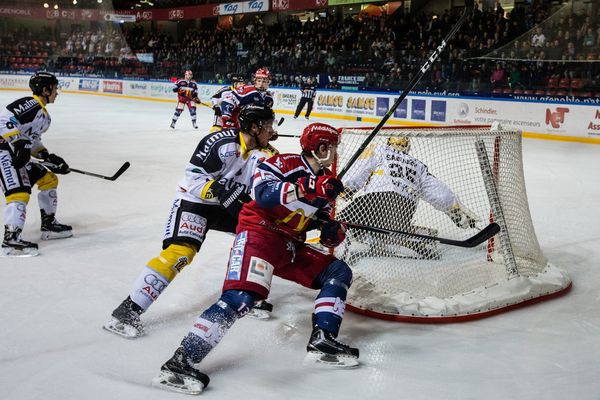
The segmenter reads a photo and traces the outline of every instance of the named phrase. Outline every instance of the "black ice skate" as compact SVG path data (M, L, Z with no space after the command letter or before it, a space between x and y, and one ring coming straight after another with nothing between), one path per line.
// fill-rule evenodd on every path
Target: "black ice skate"
M47 240L65 238L73 236L72 229L71 225L60 224L56 219L54 214L46 214L44 210L40 210L41 212L41 240Z
M170 123L170 128L173 129L175 129L175 125L176 121L172 121L171 125Z
M194 368L193 364L185 352L184 348L180 346L176 351L171 359L168 360L161 368L161 373L152 380L152 385L161 389L188 394L200 394L208 385L210 380L208 376Z
M248 317L259 320L266 320L270 319L271 313L273 310L273 305L266 300L259 300L254 303L253 308L245 315Z
M196 123L196 121L192 121L192 124L194 129L198 129L198 127Z
M129 339L133 339L145 334L144 328L139 316L143 313L142 308L132 301L129 295L113 312L111 318L107 323L103 325L103 328L111 332Z
M308 353L304 363L313 363L321 366L339 368L352 368L358 365L359 350L337 341L333 334L321 328L314 324L314 315L313 318L313 330L311 334L307 348Z
M38 245L35 243L23 240L21 236L22 229L18 227L10 225L5 225L5 229L2 247L2 255L8 257L30 257L39 255L38 249Z

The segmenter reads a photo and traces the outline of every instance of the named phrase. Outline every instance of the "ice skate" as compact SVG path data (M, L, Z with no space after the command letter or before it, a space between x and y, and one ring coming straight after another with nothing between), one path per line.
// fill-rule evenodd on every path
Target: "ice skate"
M44 240L58 239L65 238L73 236L72 229L71 225L60 224L56 219L54 214L46 214L44 210L41 210L41 239Z
M273 309L273 305L265 300L260 300L255 302L253 308L245 315L248 317L259 320L266 320L270 319L271 313Z
M198 129L198 127L196 123L196 121L192 121L192 124L194 129Z
M111 318L107 323L103 325L103 328L111 332L129 339L133 339L144 335L145 333L143 325L140 319L140 316L143 311L138 305L133 302L129 296L113 311Z
M161 373L152 380L152 385L160 389L178 392L186 394L200 394L208 385L210 380L208 376L194 368L191 361L187 356L183 347L180 346L176 351L171 359L168 360L161 368Z
M175 129L175 121L172 121L171 125L170 123L170 128L173 129Z
M6 257L30 257L39 255L37 243L26 241L21 238L22 229L11 225L6 225L4 235L2 246L2 255Z
M315 364L321 366L333 368L352 368L358 366L359 350L337 341L333 334L315 325L311 334L307 348L308 353L305 360L306 365Z

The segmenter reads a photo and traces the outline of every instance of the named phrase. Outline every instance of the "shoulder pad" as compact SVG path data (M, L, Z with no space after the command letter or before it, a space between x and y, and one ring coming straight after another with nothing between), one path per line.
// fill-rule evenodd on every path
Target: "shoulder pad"
M250 93L255 92L256 90L255 86L250 84L246 84L236 89L236 92L241 95L246 95Z

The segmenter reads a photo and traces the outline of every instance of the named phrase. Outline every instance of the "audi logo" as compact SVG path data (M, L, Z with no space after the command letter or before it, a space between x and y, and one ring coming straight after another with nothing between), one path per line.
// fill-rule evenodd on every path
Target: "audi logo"
M144 281L149 285L155 290L160 293L164 290L167 285L166 283L159 279L156 275L152 274L149 274L145 276Z

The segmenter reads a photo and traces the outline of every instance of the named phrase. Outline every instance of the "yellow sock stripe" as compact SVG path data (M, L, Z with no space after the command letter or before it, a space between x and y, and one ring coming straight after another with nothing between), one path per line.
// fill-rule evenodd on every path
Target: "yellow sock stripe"
M58 184L58 178L53 172L49 171L47 171L47 173L35 183L38 185L38 190L46 190L53 189L57 188Z
M30 194L25 192L17 192L19 193L14 193L10 195L6 196L6 202L7 204L12 202L21 201L25 203L28 203L30 198Z
M149 261L147 266L163 276L170 283L180 271L187 265L191 263L196 253L196 250L194 246L187 244L173 244L162 250L159 256Z

